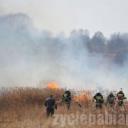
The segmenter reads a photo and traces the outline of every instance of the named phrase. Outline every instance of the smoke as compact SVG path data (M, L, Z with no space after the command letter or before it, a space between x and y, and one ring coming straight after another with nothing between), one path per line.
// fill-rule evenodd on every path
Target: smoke
M90 37L88 30L73 30L68 38L63 34L53 36L50 32L46 31L40 31L34 27L32 23L32 19L26 15L20 13L18 14L13 14L0 16L0 87L31 86L46 86L47 83L51 81L57 81L61 86L71 88L93 88L97 87L112 88L127 88L127 83L128 71L127 67L128 61L127 57L128 53L128 34L115 33L108 39L104 36L102 32L96 32L93 37Z

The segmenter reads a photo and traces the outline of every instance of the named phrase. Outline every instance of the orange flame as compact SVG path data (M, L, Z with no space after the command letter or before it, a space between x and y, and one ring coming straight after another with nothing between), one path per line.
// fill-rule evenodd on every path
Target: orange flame
M57 83L53 82L52 82L48 84L47 88L50 89L54 90L59 89L59 87Z
M86 94L82 93L81 94L74 96L74 101L79 102L87 102L91 99L90 94L88 94L84 93Z

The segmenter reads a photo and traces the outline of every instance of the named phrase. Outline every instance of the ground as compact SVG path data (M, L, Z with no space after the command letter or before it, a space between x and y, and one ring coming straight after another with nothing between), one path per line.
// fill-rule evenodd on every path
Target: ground
M70 110L67 110L65 105L59 104L58 102L58 108L55 112L55 115L52 117L46 118L45 108L43 104L44 97L40 103L40 99L38 102L39 103L33 102L34 97L36 100L35 96L39 96L39 91L36 90L38 93L32 93L30 101L27 98L27 102L24 101L25 99L21 101L20 97L22 96L26 94L26 93L20 93L20 96L13 92L13 95L8 94L8 98L9 100L7 103L7 94L0 98L0 124L0 128L62 128L90 128L117 128L127 128L128 126L128 118L127 113L126 111L114 112L113 112L104 106L102 110L96 110L95 108L95 104L91 101L87 103L81 103L82 107L78 106L77 102L73 102ZM104 122L104 118L108 115L116 116L116 120L117 122L115 124L110 122L108 123ZM14 104L11 107L10 103L11 105L10 99L13 99L12 103ZM35 90L33 91L32 90L28 92L27 93L31 94L30 92L35 92ZM62 93L62 90L59 92ZM30 94L28 97L30 98ZM126 120L126 122L123 121ZM15 101L14 99L15 96ZM19 100L20 102L17 101Z

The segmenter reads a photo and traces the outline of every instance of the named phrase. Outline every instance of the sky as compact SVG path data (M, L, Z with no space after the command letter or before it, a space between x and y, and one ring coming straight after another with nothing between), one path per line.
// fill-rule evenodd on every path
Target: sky
M41 30L44 29L48 30L54 33L55 34L62 32L69 34L72 30L76 29L80 29L80 28L89 30L90 34L94 34L97 31L102 31L106 37L107 36L108 36L115 32L119 32L123 33L128 32L128 14L127 16L128 9L127 4L128 6L128 1L126 0L0 0L0 15L15 13L24 13L32 18L35 25L35 26Z
M127 14L128 10L127 6L128 4L127 0L21 0L0 0L0 87L30 86L39 87L45 87L50 81L55 81L63 87L78 88L95 88L100 87L114 89L120 89L121 87L127 90L128 76L128 67L127 69L128 61L128 18ZM70 35L64 37L63 32ZM55 34L57 36L52 36L51 32ZM89 30L90 36L86 30L85 29ZM76 30L71 33L72 30Z

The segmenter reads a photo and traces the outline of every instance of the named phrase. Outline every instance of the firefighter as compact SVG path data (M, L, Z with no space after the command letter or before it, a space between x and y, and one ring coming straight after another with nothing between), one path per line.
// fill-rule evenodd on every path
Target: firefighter
M62 97L62 102L66 104L68 111L70 109L71 101L72 100L71 96L71 92L68 90L66 91L65 91Z
M103 95L99 92L98 93L97 92L93 98L96 102L96 108L102 108L102 105L104 101Z
M57 105L55 99L54 100L53 95L50 95L45 101L44 106L45 104L46 109L47 117L55 115L54 114L55 109L57 109Z
M111 106L115 104L115 96L112 92L108 95L107 100L107 104L109 104Z
M124 104L124 99L126 99L125 95L122 89L117 93L117 95L118 105L121 106Z

